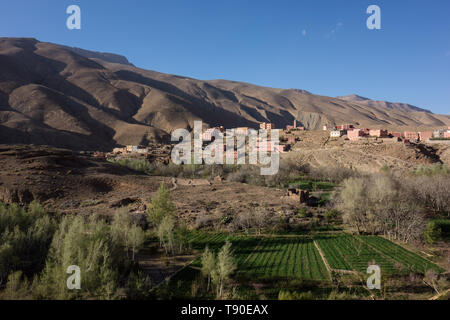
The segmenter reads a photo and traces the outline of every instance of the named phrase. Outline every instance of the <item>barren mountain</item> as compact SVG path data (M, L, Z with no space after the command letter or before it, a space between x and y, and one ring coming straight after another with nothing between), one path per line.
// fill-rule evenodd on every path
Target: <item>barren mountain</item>
M209 126L222 125L229 127L245 126L256 127L260 121L271 121L281 128L296 119L309 129L317 129L326 124L330 125L348 122L363 126L393 128L432 128L450 125L450 116L436 115L428 111L405 105L321 96L301 90L268 88L245 83L222 80L204 81L135 68L125 57L111 54L93 52L24 38L0 38L0 143L29 143L77 149L107 150L117 145L134 144L144 144L151 140L166 139L175 128L192 128L194 120L200 119Z
M342 100L353 102L357 102L357 103L366 105L372 107L380 107L395 110L402 110L406 112L414 112L414 111L427 113L431 114L432 112L429 110L423 109L409 104L403 103L396 103L385 101L378 101L352 94L352 95L337 97Z

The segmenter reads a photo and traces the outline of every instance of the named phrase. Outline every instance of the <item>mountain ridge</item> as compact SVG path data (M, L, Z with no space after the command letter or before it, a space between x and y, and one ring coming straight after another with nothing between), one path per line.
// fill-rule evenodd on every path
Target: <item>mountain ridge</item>
M360 101L349 101L310 93L304 90L262 87L248 83L225 80L201 80L137 68L124 57L81 49L73 50L68 47L27 38L0 38L0 107L0 143L29 143L83 150L109 150L114 146L130 144L145 144L153 140L167 140L173 130L180 128L192 129L194 120L203 120L205 127L222 125L228 128L242 126L258 128L258 122L272 122L280 129L295 119L308 129L321 129L323 125L350 123L367 127L400 128L436 128L450 125L450 116L414 110L407 106Z

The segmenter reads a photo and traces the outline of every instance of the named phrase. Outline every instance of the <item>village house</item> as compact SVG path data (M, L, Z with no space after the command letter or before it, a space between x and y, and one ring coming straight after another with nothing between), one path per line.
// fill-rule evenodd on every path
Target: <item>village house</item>
M334 138L338 138L341 137L346 134L346 131L342 130L332 130L330 133L330 137Z
M389 135L393 136L391 137L402 138L402 136L403 136L401 132L389 132Z
M447 129L442 129L434 131L432 137L435 138L439 139L440 138L446 138L446 135L448 139L448 134L450 131L450 127Z
M369 132L369 136L376 137L386 137L388 136L388 132L387 130L377 129L370 129Z
M450 127L447 128L449 129L445 132L444 133L443 137L447 139L450 138Z
M149 148L145 147L138 146L134 145L128 145L128 146L121 148L114 148L112 152L112 153L116 154L120 154L133 153L145 154L149 153Z
M126 148L126 152L131 153L137 152L138 148L138 146L132 145L127 145Z
M297 130L304 131L305 129L305 127L303 126L298 126L297 121L298 120L294 120L293 125L287 125L286 128L287 131L292 130Z
M260 129L265 130L270 130L275 129L275 125L271 123L260 123Z
M339 130L345 130L354 129L354 125L350 124L342 124L344 125L340 125L336 126L336 129Z
M347 131L347 135L348 139L352 141L356 141L360 139L363 135L363 131L360 129L354 129Z
M419 134L419 139L420 141L424 141L428 140L433 137L433 132L429 131L424 131L426 132L421 132L417 133Z
M404 138L409 141L417 141L419 138L418 133L416 132L405 131L404 134Z

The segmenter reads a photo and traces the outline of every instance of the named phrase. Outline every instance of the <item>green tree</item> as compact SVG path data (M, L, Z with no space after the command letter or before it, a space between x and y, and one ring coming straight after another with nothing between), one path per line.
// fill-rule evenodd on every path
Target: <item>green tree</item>
M154 226L158 226L161 222L165 216L175 216L175 206L171 199L170 191L162 182L156 194L156 196L152 198L152 202L147 211L149 223Z
M128 241L128 245L129 245L132 252L132 261L135 261L135 255L143 245L145 240L145 235L144 231L140 227L135 224L130 227L128 234L129 237Z
M70 299L86 297L94 297L98 299L105 299L114 298L119 284L119 276L118 269L126 264L123 256L119 254L122 250L112 237L109 226L103 221L96 221L92 219L86 221L81 217L64 217L58 230L55 234L44 270L40 280L40 291L44 298L59 299ZM81 290L68 290L66 285L67 275L66 271L69 265L79 266L81 273Z
M201 271L203 275L207 277L207 291L209 291L211 281L212 273L213 275L215 268L216 270L216 265L214 253L210 250L208 246L207 245L201 257L202 267Z
M428 223L424 232L425 241L429 244L432 244L441 239L442 231L438 224L435 223L437 222L432 221Z
M132 254L131 260L134 261L135 259L135 255L142 246L145 240L145 234L143 230L137 224L133 223L130 215L125 209L120 209L115 215L113 221L111 225L111 232L112 236L116 243L123 247L126 252L128 259L130 250Z
M175 222L172 216L165 216L160 223L157 228L157 234L160 242L160 246L164 248L166 254L173 253L174 251L174 234Z
M225 283L237 267L234 261L234 257L231 248L232 244L228 240L221 249L218 254L217 258L216 269L212 276L213 276L213 281L217 283L218 289L218 294L219 298L222 297L223 289Z

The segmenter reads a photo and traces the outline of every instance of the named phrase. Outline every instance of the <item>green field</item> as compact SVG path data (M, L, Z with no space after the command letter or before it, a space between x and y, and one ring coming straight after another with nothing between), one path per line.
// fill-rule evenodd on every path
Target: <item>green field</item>
M434 264L394 243L381 237L373 236L360 236L342 235L340 236L330 236L317 238L317 242L324 254L331 268L335 269L359 271L365 273L368 265L374 262L381 267L382 272L386 274L399 274L413 272L422 274L431 268L441 273L443 270Z
M222 234L198 234L190 237L190 241L193 248L201 250L207 245L214 250L218 250L228 238L232 242L238 268L237 275L244 277L248 277L261 279L278 278L298 278L308 280L325 280L330 278L325 266L312 240L307 238L298 236L286 238L284 237L269 237L265 238L249 237L232 237Z
M334 183L323 181L306 180L302 179L298 179L288 183L289 187L294 187L310 191L318 191L320 190L325 191L329 191L333 190L336 186Z
M264 279L285 277L288 278L298 278L306 280L325 280L329 279L329 275L323 262L312 240L296 237L292 238L271 238L263 239L240 267L239 274L254 278Z
M365 274L368 264L374 262L379 265L383 276L408 275L411 271L415 273L423 273L427 270L432 269L442 273L441 268L410 251L381 237L373 236L331 235L319 236L314 237L301 235L291 235L287 236L279 235L265 236L233 235L213 233L192 233L189 237L190 245L198 252L202 252L207 244L212 250L217 252L227 240L231 241L237 268L233 276L234 281L239 284L238 289L239 294L247 299L260 299L262 293L265 298L276 299L281 288L296 291L311 291L318 297L327 298L333 288L329 276L340 278L336 273L330 275L314 243L315 240L332 269L355 271ZM166 298L192 298L192 289L202 283L200 274L201 262L200 258L180 272L164 286L157 290L158 296ZM348 294L355 294L362 297L368 294L362 287L358 286L348 289ZM214 298L214 292L206 292L204 287L201 292L196 298ZM254 283L263 284L263 289L255 292Z
M255 236L231 236L224 234L198 234L190 235L190 243L195 250L203 250L206 245L216 251L224 244L227 239L232 242L238 269L236 275L245 278L259 279L282 278L292 278L308 280L329 280L329 274L322 259L311 238L303 236L291 236L287 237L277 236L259 238ZM317 236L315 239L332 269L355 271L365 273L368 265L374 262L381 267L382 272L389 275L413 272L422 274L431 268L438 272L443 271L440 267L412 252L386 239L376 236L365 236L339 235L337 236ZM193 265L201 266L199 260Z

